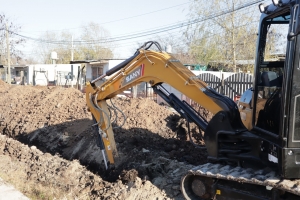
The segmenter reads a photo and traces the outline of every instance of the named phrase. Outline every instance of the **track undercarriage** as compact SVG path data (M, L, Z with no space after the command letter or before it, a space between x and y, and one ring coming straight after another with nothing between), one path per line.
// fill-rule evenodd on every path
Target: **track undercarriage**
M273 199L299 199L300 191L300 179L292 180L282 179L272 170L268 168L257 170L248 168L234 167L226 165L208 163L196 167L192 169L182 178L181 187L183 194L186 199Z

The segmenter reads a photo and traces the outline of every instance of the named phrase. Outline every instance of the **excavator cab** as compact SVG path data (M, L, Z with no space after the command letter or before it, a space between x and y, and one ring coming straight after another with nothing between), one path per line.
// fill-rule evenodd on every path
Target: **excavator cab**
M253 112L254 117L253 126L273 133L278 135L279 133L281 117L281 109L282 101L281 103L283 79L285 66L286 50L287 43L288 41L286 36L289 31L289 24L291 16L290 13L290 9L286 9L284 13L277 13L280 14L270 17L266 17L261 23L258 51L255 75L256 73L254 100L255 98L254 104L255 112Z
M206 131L207 138L217 135L212 140L204 141L208 147L209 158L223 164L209 164L200 166L190 170L188 174L182 180L182 190L186 199L299 199L300 157L300 34L300 21L299 0L273 0L273 4L266 6L260 3L259 8L262 13L259 24L255 65L255 77L253 86L242 95L238 104L241 121L248 130L237 133L241 128L237 119L223 123L224 118L217 115L208 124ZM233 167L230 163L235 157L239 162L239 167ZM218 124L222 128L216 128ZM215 151L209 151L215 147Z
M252 128L251 132L261 137L262 141L261 149L263 162L267 162L267 166L275 166L283 178L300 178L300 144L297 138L300 138L300 132L296 131L300 126L296 124L300 117L299 114L300 105L297 104L297 100L300 93L299 87L300 81L299 76L299 50L300 46L299 31L299 1L281 1L278 5L270 5L264 8L260 22L257 47L255 69L255 80L253 89L252 104L253 108L252 113Z
M300 172L295 173L292 171L298 169L297 162L287 164L287 160L296 158L286 156L289 148L287 144L288 140L287 136L289 132L283 133L289 126L285 124L286 116L284 109L291 101L290 95L286 95L286 92L291 89L290 79L287 74L291 74L292 64L298 55L294 54L292 47L296 47L296 43L298 35L294 34L298 25L297 21L299 17L298 4L294 3L280 1L284 3L280 6L271 5L267 6L261 5L262 11L258 33L255 67L255 80L252 88L247 91L242 95L238 104L239 113L239 117L232 117L235 109L230 109L229 113L220 112L216 114L208 124L208 127L205 132L205 143L208 148L209 160L214 161L223 162L227 164L236 162L241 166L261 167L268 166L279 172L283 177L300 178Z

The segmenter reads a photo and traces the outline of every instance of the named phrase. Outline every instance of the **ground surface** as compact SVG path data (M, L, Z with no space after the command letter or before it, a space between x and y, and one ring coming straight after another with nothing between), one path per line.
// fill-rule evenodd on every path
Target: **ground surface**
M0 194L6 194L0 196L0 200L29 200L28 198L18 191L11 185L6 183L3 179L0 178Z
M0 177L12 184L19 190L29 197L35 199L124 199L182 199L179 186L181 176L189 169L196 165L206 163L206 151L195 147L190 143L186 133L187 128L184 120L171 110L148 99L113 98L113 102L127 117L123 128L114 129L119 156L116 160L116 168L108 172L105 171L101 152L97 146L97 134L92 126L92 118L85 105L85 96L77 90L71 88L28 86L10 86L0 81L0 135ZM191 127L194 143L202 145L201 135L193 124ZM123 121L120 112L114 126L121 125Z

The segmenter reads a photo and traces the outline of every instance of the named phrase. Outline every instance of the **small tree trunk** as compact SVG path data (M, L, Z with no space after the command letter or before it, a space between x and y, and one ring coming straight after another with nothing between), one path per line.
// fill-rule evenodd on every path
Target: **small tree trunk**
M233 54L232 53L233 58L232 56L233 62L233 71L236 72L236 51L235 36L235 26L234 22L235 18L235 5L233 0L232 5L232 21L231 19L232 25L232 33L231 31L232 35L232 52Z

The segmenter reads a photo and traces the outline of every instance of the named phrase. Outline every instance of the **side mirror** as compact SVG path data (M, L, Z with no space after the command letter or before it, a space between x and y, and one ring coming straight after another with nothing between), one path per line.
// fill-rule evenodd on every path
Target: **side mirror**
M296 36L300 33L296 33L296 34L292 32L288 33L287 37L288 41L290 41L294 40L295 36Z

